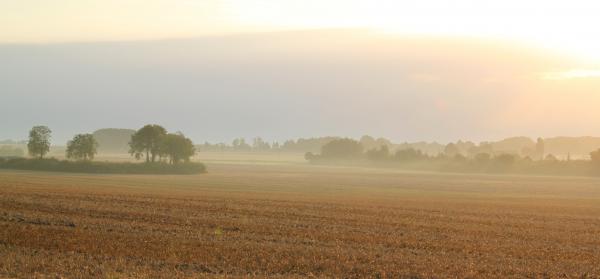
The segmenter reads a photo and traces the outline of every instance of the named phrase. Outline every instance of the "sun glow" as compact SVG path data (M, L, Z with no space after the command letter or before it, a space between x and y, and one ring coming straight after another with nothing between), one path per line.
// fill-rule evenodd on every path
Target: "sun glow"
M516 0L498 1L480 1L470 0L440 1L434 0L412 1L381 0L377 1L349 0L332 0L326 1L308 0L295 2L291 1L268 0L259 2L241 1L229 1L229 5L236 11L236 19L246 24L267 27L294 29L301 28L328 28L349 27L368 28L392 34L459 36L514 40L551 50L567 52L576 57L600 61L600 20L597 14L600 9L600 1L520 1Z
M584 0L559 1L547 0L511 0L497 1L475 0L428 0L412 1L390 0L244 0L96 0L76 1L64 0L46 1L23 0L19 1L0 1L0 43L84 41L153 39L180 37L190 37L217 34L306 29L337 28L359 28L400 35L449 36L499 39L529 44L548 49L566 52L587 62L600 63L600 19L600 1Z

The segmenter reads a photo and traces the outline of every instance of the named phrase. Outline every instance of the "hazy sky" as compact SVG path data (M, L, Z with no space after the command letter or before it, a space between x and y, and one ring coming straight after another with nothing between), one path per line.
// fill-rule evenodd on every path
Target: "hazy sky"
M52 126L58 144L79 132L88 132L105 127L137 127L146 123L160 123L172 130L181 130L196 140L227 141L236 136L260 136L279 140L292 137L333 135L354 136L369 134L388 137L396 141L477 139L495 139L508 136L600 135L600 62L600 5L595 1L452 1L264 0L199 1L183 0L96 0L10 1L0 0L0 94L2 101L0 138L23 139L31 125L44 124Z
M600 2L592 0L573 0L565 1L543 0L534 1L510 0L496 1L474 0L431 0L409 1L387 0L181 0L54 0L50 1L34 0L0 0L0 42L49 42L148 39L198 36L212 34L316 28L367 28L397 34L429 34L503 38L532 43L545 47L564 50L600 60L600 38L598 28L600 24Z

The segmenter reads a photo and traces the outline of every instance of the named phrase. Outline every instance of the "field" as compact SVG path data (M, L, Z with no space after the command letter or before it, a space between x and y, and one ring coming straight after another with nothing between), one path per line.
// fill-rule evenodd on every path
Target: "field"
M570 178L412 173L386 169L311 166L293 158L276 158L270 155L256 160L249 155L242 160L206 156L209 173L189 176L93 175L0 170L0 277L34 278L225 277L422 278L491 278L600 278L600 180L592 178Z

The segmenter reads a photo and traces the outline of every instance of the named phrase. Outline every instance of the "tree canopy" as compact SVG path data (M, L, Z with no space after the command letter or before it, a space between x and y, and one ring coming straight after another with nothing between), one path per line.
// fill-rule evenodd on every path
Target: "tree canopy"
M195 155L196 151L192 141L181 133L169 133L162 138L160 153L161 157L166 157L169 159L169 163L176 164L182 161L189 162L190 158Z
M328 158L349 158L361 156L363 151L363 147L359 142L352 139L346 138L334 140L328 143L323 146L321 152L321 156Z
M67 143L66 157L70 159L82 160L86 161L88 160L92 160L97 152L98 143L95 139L92 134L77 134L72 140Z
M27 144L28 151L31 156L36 157L42 158L48 153L50 149L50 145L51 131L47 126L34 126L29 133L29 140Z
M130 148L129 153L133 155L137 160L145 156L146 162L155 162L156 158L160 154L161 143L162 139L167 133L166 129L159 125L146 125L134 133L131 137L131 141L129 142Z
M155 162L158 156L162 161L165 157L172 164L176 164L182 162L189 162L190 158L197 152L192 141L181 133L167 133L166 129L158 125L146 125L140 129L131 136L130 147L130 153L137 159L145 157L147 163Z

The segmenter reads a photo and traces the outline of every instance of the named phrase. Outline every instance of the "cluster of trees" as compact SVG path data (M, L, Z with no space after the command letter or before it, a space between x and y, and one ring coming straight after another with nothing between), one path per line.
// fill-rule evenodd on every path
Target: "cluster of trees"
M322 146L335 139L340 139L337 137L301 138L296 140L287 140L282 143L276 141L272 142L268 142L260 137L256 137L249 141L243 138L235 138L230 144L224 143L219 143L213 144L206 142L203 144L196 146L202 151L217 151L222 152L227 151L250 152L305 152L309 151L318 153Z
M166 129L159 125L146 125L134 133L131 137L129 153L137 159L145 158L147 163L151 163L159 161L166 161L172 164L177 164L181 162L189 162L191 157L195 155L196 151L195 147L192 141L180 132L176 133L168 133Z
M472 158L481 153L487 153L492 155L511 154L534 160L543 160L549 156L564 159L570 158L583 159L589 158L589 153L600 147L600 137L558 137L533 140L527 137L512 137L498 141L482 142L478 144L473 142L460 140L446 145L435 142L414 142L394 143L384 138L375 138L366 134L357 141L363 146L365 151L386 146L390 150L416 149L430 156L436 156L441 153L451 156L458 154L468 158ZM319 153L322 147L330 142L342 138L336 137L302 138L295 140L289 140L282 142L268 142L259 137L249 140L242 138L236 138L230 143L222 143L212 144L207 142L196 147L202 151L270 152L305 152Z
M429 159L431 157L419 150L412 148L400 149L394 152L390 151L389 146L384 144L379 147L368 149L366 152L361 142L348 138L343 138L339 139L336 139L322 146L320 154L314 154L308 151L305 155L305 159L312 162L319 161L338 161L351 160L355 161L360 160L366 160L378 162L393 161L413 161Z
M67 143L66 157L70 159L87 161L93 159L97 152L98 143L91 134L79 134L74 136L74 138ZM46 126L34 126L29 133L29 139L27 143L27 148L30 156L37 158L42 159L47 155L50 150L51 142L51 137L52 131Z
M130 137L129 146L129 153L137 159L145 158L146 162L151 163L159 161L173 164L177 164L181 162L189 162L191 157L195 155L196 150L192 141L181 133L168 133L164 127L157 125L146 125L133 133ZM66 156L69 159L84 161L89 161L93 160L98 151L99 145L93 134L77 134L67 143ZM41 159L50 151L52 131L46 126L34 126L29 133L29 139L27 146L30 156Z
M378 147L365 150L360 141L346 138L333 140L322 147L320 154L306 153L304 158L313 163L324 163L369 164L395 166L425 170L479 171L483 172L510 171L518 172L557 173L584 175L592 173L597 173L600 168L600 149L590 153L591 160L573 160L569 158L562 160L551 154L544 154L544 139L538 139L533 153L534 157L498 152L494 152L490 145L486 143L470 146L471 152L465 155L461 152L461 148L456 144L452 143L447 145L442 153L431 155L414 148L409 148L392 150L385 144Z

